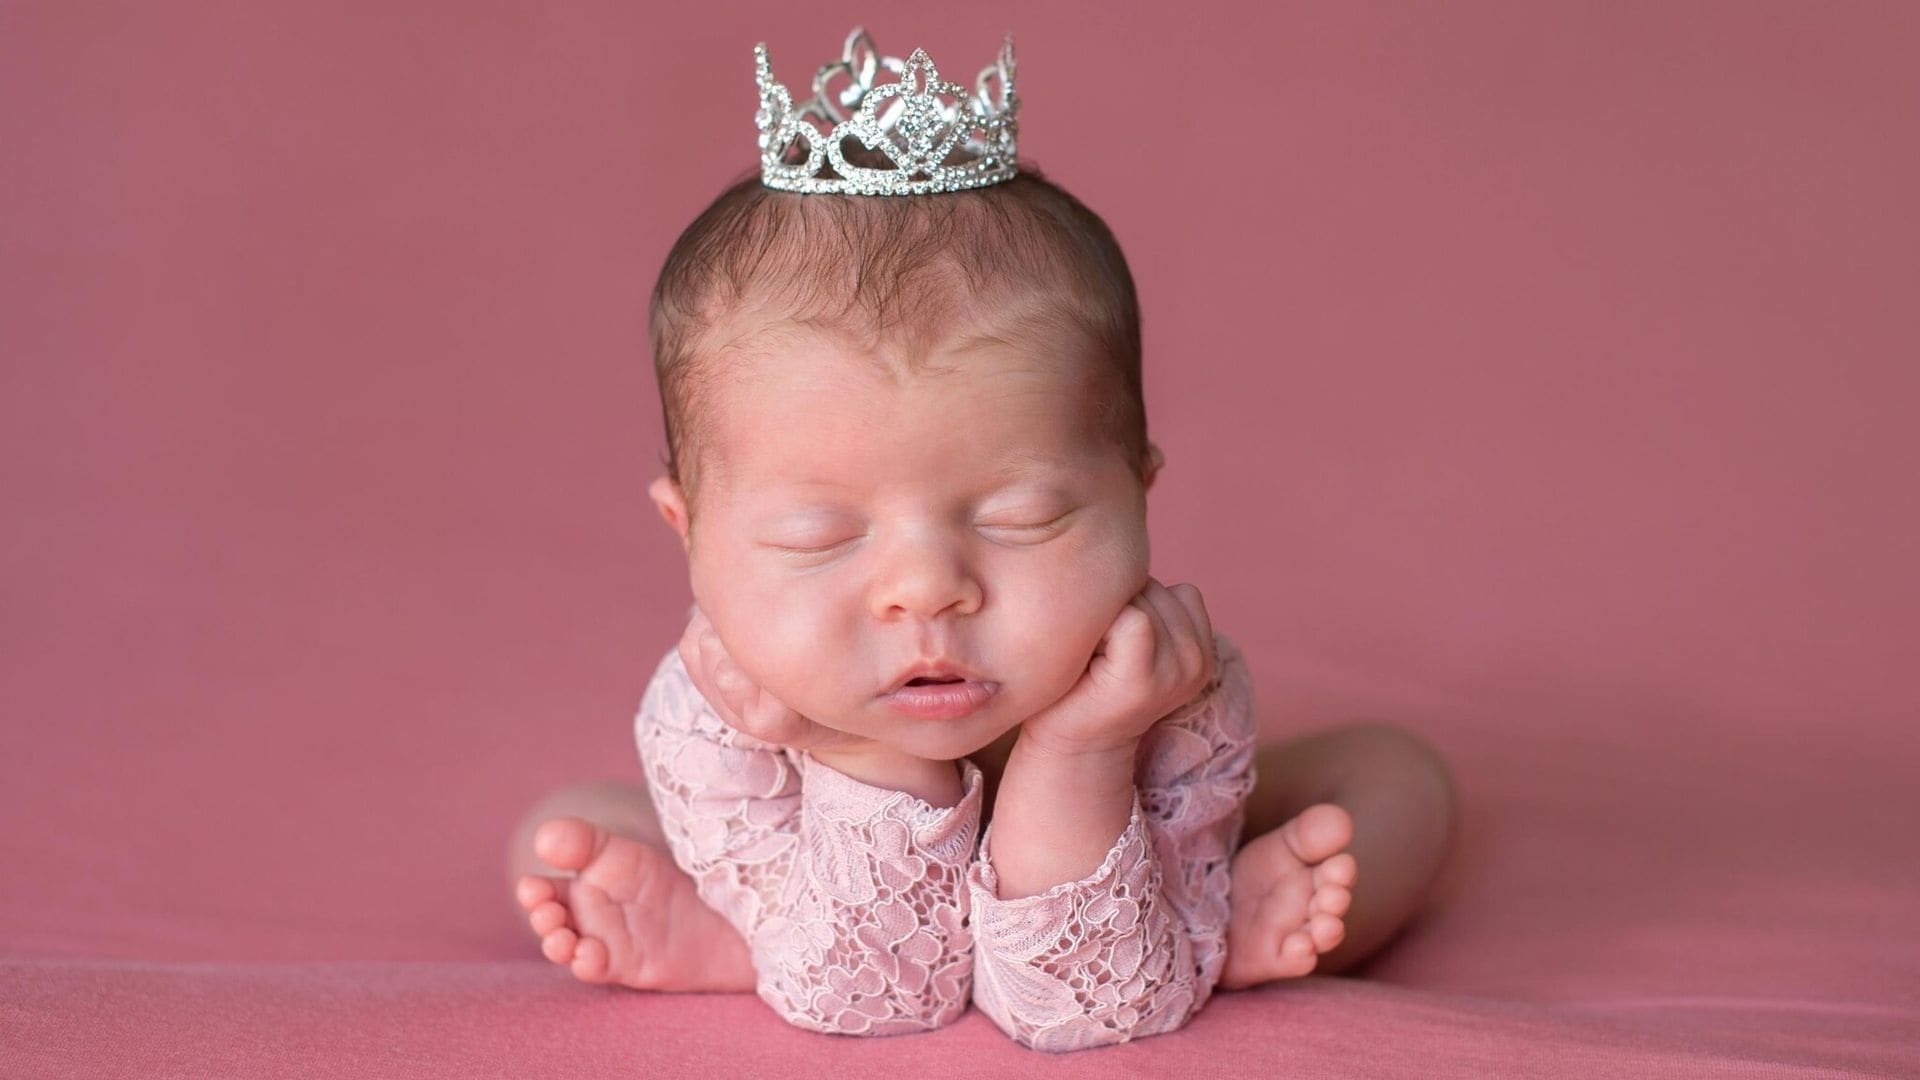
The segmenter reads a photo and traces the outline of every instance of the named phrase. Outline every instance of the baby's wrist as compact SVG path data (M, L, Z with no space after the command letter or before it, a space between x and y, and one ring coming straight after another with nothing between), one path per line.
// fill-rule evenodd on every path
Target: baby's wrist
M1144 738L1143 734L1118 733L1110 736L1070 738L1062 738L1048 733L1043 729L1028 725L1022 727L1016 741L1016 746L1028 754L1037 754L1047 758L1063 760L1079 760L1131 758Z
M997 874L996 896L1004 901L1036 895L1062 883L1081 880L1098 868L1127 828L1136 794L1134 779L1137 739L1092 749L1057 750L1023 731L1014 747L996 794L988 859Z

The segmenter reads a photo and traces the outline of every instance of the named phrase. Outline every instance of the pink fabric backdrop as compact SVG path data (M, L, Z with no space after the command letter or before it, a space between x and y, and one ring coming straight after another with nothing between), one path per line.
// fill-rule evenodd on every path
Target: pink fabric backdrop
M926 45L949 77L970 76L1011 28L1021 57L1022 150L1106 216L1131 254L1145 303L1151 428L1171 460L1152 498L1157 578L1194 581L1249 656L1276 736L1374 717L1422 732L1455 762L1466 802L1461 847L1430 913L1358 980L1324 978L1222 999L1188 1031L1057 1067L1163 1069L1188 1060L1390 1075L1499 1071L1554 1075L1920 1075L1920 794L1919 489L1920 311L1920 9L1905 3L1185 4L1148 7L743 3L678 11L638 4L14 2L0 9L0 1071L26 1075L265 1075L335 1058L343 1072L519 1072L540 1059L603 1075L694 1066L720 1046L809 1076L910 1060L924 1073L1022 1057L975 1014L949 1033L861 1046L786 1031L752 998L657 997L578 986L538 957L505 892L505 835L537 794L575 776L635 774L627 720L689 601L677 547L644 498L663 445L644 338L645 293L676 230L754 156L751 45L768 41L777 73L800 86L862 17L888 53Z

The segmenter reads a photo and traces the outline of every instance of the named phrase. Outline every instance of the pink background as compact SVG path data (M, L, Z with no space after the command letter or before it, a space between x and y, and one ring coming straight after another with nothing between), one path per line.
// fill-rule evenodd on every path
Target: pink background
M1276 736L1374 717L1423 733L1455 763L1466 802L1460 849L1432 910L1359 982L1325 979L1223 1000L1218 1014L1259 1026L1310 1009L1329 1047L1367 1045L1359 997L1405 1039L1445 1038L1392 1007L1624 1009L1629 1034L1594 1038L1611 1052L1747 1054L1802 1020L1827 1034L1801 1062L1888 1066L1920 1018L1920 795L1920 541L1915 402L1920 399L1920 10L1907 3L1199 4L1069 6L736 3L680 12L634 3L14 3L0 19L0 1008L0 1044L56 1073L73 1045L106 1055L219 1037L187 1000L282 1002L288 1025L336 995L287 965L368 964L366 985L451 985L508 1018L516 996L648 1011L640 1025L723 1015L771 1040L789 1038L753 999L612 998L544 965L507 902L502 849L515 818L546 788L588 774L636 775L628 718L690 600L677 545L644 498L663 446L645 339L645 297L672 237L725 181L755 163L751 45L767 40L777 74L799 88L861 18L887 53L925 44L948 77L969 80L1008 28L1018 39L1023 153L1105 215L1131 256L1144 300L1151 430L1171 460L1152 497L1156 577L1200 584L1218 624L1246 647ZM1549 1037L1519 1019L1495 1034L1523 1062ZM492 1027L441 1019L448 1054ZM976 1014L953 1037L1001 1045ZM1689 1002L1666 1043L1660 1002Z

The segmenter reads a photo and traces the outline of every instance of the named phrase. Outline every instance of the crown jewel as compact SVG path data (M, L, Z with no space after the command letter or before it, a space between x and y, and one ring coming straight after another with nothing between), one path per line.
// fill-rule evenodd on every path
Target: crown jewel
M1014 58L1011 34L1005 38L995 62L980 71L973 94L960 84L942 80L924 49L916 49L906 60L880 56L864 29L856 26L847 39L841 59L822 66L814 77L814 96L796 110L789 90L774 79L764 42L754 47L760 106L755 118L760 134L762 184L795 192L876 195L928 194L982 187L1012 178L1016 173ZM880 68L898 75L898 81L875 86L874 78Z

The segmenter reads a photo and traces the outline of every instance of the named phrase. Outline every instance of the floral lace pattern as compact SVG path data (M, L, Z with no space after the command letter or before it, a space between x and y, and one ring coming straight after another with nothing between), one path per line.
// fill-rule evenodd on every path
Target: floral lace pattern
M692 684L675 649L661 661L641 703L634 727L649 790L671 852L706 902L738 928L751 947L760 997L792 1024L823 1032L879 1035L934 1029L957 1019L970 1000L1016 1041L1043 1050L1065 1050L1108 1044L1177 1029L1209 998L1224 962L1229 870L1253 781L1254 716L1250 676L1237 646L1216 633L1220 671L1203 693L1156 725L1142 742L1130 820L1098 870L1035 896L1002 901L988 854L992 829L979 836L984 778L972 760L961 761L965 796L951 809L857 781L798 752L756 740L726 726Z
M794 1025L825 1032L880 1035L932 1029L956 1019L967 1005L972 947L960 882L976 841L983 779L971 762L963 763L965 795L954 808L936 809L917 797L860 783L807 757L754 739L726 726L693 686L676 649L662 662L643 700L635 725L649 791L674 860L693 878L702 900L729 919L751 947L760 997Z
M1130 821L1100 867L1087 877L1030 897L1001 901L991 862L991 824L968 875L976 935L974 1002L1015 1040L1038 1049L1063 1051L1115 1043L1177 1029L1208 1000L1224 965L1230 870L1254 777L1253 758L1257 733L1249 671L1236 645L1216 633L1219 667L1214 681L1202 694L1155 725L1142 742Z
M1148 841L1136 797L1129 824L1101 867L1087 879L1016 901L995 900L996 877L987 861L978 862L969 877L982 949L975 967L974 1002L1017 1041L1039 1049L1061 1051L1095 1046L1175 1029L1192 1013L1196 998L1190 980L1192 945L1176 928L1160 895L1158 865L1147 854Z

